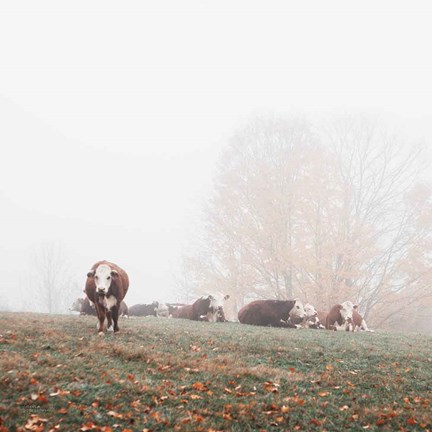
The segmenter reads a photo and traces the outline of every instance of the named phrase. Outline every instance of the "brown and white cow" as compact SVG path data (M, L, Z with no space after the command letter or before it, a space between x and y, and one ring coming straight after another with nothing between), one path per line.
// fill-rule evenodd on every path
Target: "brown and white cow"
M324 329L325 327L325 320L321 321L316 310L314 306L308 303L307 302L304 306L305 316L300 322L295 321L297 325L298 324L305 328L318 329Z
M373 332L373 330L369 329L365 321L360 313L355 309L354 308L353 315L353 321L354 325L353 327L353 331L360 331Z
M100 261L92 266L91 270L87 273L87 277L85 289L88 299L94 303L99 323L98 328L99 335L103 335L105 318L107 318L107 326L109 331L113 330L115 332L119 332L118 320L120 305L128 290L129 280L127 273L117 265L107 261Z
M265 326L299 328L301 326L295 323L295 321L302 321L306 315L302 302L298 300L257 300L248 304L241 308L238 314L238 318L241 323L263 326Z
M326 329L333 330L342 330L351 331L353 328L353 312L357 307L357 305L353 305L352 301L347 301L333 306L328 313L326 319Z
M69 310L79 312L81 316L82 315L89 315L96 316L96 310L94 305L87 297L85 298L79 298L75 300Z
M180 307L173 311L172 316L174 318L188 319L198 321L206 321L210 322L225 321L224 308L224 303L229 297L229 295L211 294L212 295L203 296L196 300L193 304Z

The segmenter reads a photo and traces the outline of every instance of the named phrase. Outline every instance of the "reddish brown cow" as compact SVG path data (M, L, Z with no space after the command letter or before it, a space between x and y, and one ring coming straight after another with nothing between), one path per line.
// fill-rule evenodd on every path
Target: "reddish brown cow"
M118 320L120 305L128 290L129 282L128 276L126 272L115 264L105 261L100 261L92 266L91 270L87 273L87 277L85 289L87 296L95 305L97 316L99 321L98 330L100 335L104 335L104 326L105 318L107 318L108 330L119 331Z
M344 330L348 331L352 330L353 326L353 312L357 305L353 305L353 303L349 301L344 302L333 306L330 310L326 318L326 329L333 330Z
M186 305L173 310L172 314L173 318L177 318L188 319L198 321L207 321L209 322L226 321L223 309L223 302L230 297L229 296L215 295L210 295L206 296L203 296L190 305Z
M353 323L354 321L353 331L362 331L373 332L373 330L370 330L367 325L361 314L356 310L354 310L353 313Z
M283 327L295 328L300 326L295 324L296 319L302 321L306 315L302 303L297 300L257 300L246 305L238 312L238 318L241 323L264 326Z

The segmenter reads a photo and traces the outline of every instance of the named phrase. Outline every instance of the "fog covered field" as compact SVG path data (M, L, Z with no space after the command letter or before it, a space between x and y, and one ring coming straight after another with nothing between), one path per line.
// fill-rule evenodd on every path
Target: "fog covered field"
M336 430L432 430L431 404L432 400L432 339L426 336L379 333L358 333L281 329L249 326L236 323L210 323L148 317L120 320L120 334L97 337L95 317L20 313L3 313L0 318L1 331L0 342L0 430L71 431L140 431L177 430L181 431Z

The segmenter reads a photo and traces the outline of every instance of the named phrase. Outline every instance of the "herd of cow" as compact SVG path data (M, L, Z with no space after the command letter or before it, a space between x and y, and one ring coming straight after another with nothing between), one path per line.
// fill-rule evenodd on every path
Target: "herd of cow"
M70 310L78 311L83 315L95 315L98 319L97 327L100 336L104 334L105 318L107 322L107 329L115 332L119 331L118 320L119 316L147 316L180 318L198 321L219 322L226 322L224 310L224 303L230 296L214 295L202 296L192 304L188 305L175 303L171 304L155 302L151 304L138 304L128 308L124 300L129 284L128 274L115 264L105 261L100 261L94 265L88 273L85 288L86 298L76 300ZM317 311L314 306L307 304L303 305L299 300L256 300L244 306L238 313L238 322L245 324L279 327L324 329L333 330L356 331L370 331L363 317L358 313L356 305L349 301L335 305L327 312Z

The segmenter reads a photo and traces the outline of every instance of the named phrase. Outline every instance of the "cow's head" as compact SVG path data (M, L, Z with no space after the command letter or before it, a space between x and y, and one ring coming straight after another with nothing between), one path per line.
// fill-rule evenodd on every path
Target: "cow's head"
M345 301L339 305L339 308L340 312L343 322L351 323L353 319L353 310L357 308L358 306L359 305L355 305L350 301Z
M304 305L305 317L306 318L311 318L317 316L317 312L314 306L308 303Z
M295 300L292 308L289 312L289 317L295 322L296 319L303 319L306 317L306 313L303 305L301 301L297 300Z
M97 294L106 295L111 285L113 279L118 277L117 271L113 270L109 265L105 264L100 264L96 269L91 271L87 273L87 277L94 278L96 289Z
M216 294L212 294L207 297L209 301L209 309L211 312L215 312L219 310L223 310L225 300L229 299L229 295Z
M73 311L80 312L81 308L81 304L83 303L84 299L79 298L75 300L72 305L69 309L71 311Z

